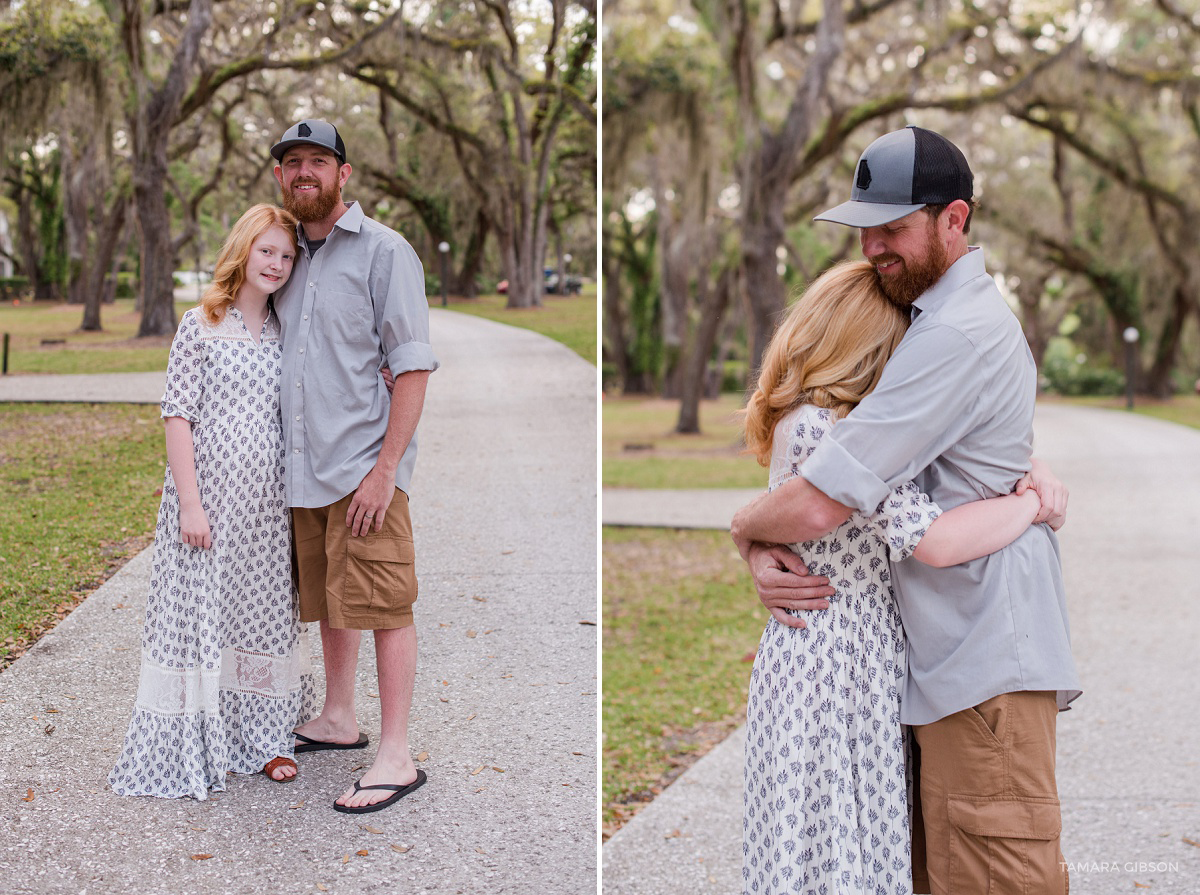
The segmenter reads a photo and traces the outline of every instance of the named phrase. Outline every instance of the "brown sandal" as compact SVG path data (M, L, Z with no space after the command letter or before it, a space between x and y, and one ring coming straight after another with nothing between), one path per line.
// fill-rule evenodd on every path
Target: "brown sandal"
M289 767L298 771L295 761L288 757L280 756L273 759L266 764L263 769L263 774L267 776L272 782L281 783L289 783L296 779L296 774L282 778L275 778L273 775L274 771L282 767Z

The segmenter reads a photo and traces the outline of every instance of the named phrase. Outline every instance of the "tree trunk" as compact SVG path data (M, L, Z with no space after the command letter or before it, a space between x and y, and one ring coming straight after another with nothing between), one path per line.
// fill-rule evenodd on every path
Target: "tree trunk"
M90 275L84 289L84 311L81 329L85 331L101 331L101 303L107 291L106 282L125 228L128 200L122 193L114 197L114 205L103 224L95 255L89 267ZM115 282L115 273L111 276Z
M708 366L724 316L729 306L732 274L729 270L723 270L715 287L708 287L707 277L702 276L699 286L701 301L701 319L692 349L687 359L682 380L681 407L675 431L684 434L700 434L699 406L705 391Z
M481 209L476 215L467 246L462 259L462 265L456 277L455 285L457 293L467 298L475 298L478 293L477 280L483 267L485 246L489 230L488 219Z

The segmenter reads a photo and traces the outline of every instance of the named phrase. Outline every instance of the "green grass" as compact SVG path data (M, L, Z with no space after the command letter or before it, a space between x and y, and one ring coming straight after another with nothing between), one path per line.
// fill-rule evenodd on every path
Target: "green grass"
M586 284L582 296L563 296L545 295L543 308L509 309L505 307L506 295L487 295L472 299L448 297L449 309L534 331L560 342L594 365L597 361L597 308L594 284ZM430 307L440 307L440 296L429 296Z
M767 618L736 549L725 532L605 528L603 534L603 822L609 834L688 766L742 722L752 658Z
M737 412L742 406L741 395L726 394L716 401L702 401L700 410L701 435L682 435L672 432L678 420L679 402L662 399L605 397L602 409L603 435L603 487L661 488L766 488L767 473L750 454L742 453L741 424Z
M165 451L158 407L72 404L0 404L0 667L65 614L126 558L150 543L164 473Z
M75 305L22 302L18 305L0 305L0 333L10 333L9 373L80 373L151 372L165 369L171 340L169 336L138 339L136 333L141 315L134 310L134 299L120 299L111 305L104 305L101 310L102 332L84 332L79 329L83 313L82 306ZM176 302L176 313L179 317L196 302ZM64 344L44 345L42 340L63 340Z

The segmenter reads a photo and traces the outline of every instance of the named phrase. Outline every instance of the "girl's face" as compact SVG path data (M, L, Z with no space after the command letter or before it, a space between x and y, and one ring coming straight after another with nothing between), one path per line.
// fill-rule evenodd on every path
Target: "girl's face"
M290 276L294 259L294 253L291 234L276 224L258 237L252 244L246 266L246 276L243 288L248 288L266 295L274 293L284 285Z

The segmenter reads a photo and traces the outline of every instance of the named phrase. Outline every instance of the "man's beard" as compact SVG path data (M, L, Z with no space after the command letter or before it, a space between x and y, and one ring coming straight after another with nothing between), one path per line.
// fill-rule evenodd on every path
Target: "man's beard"
M917 261L902 259L898 255L884 254L870 260L877 265L895 260L901 260L901 269L898 273L885 276L875 272L881 289L892 304L904 310L909 309L916 300L939 280L948 267L948 253L943 242L931 233L929 250L924 259Z
M340 200L340 190L336 188L328 189L315 180L300 180L292 183L290 190L286 187L281 190L283 207L299 221L303 223L321 221L329 216ZM316 190L311 193L301 193L296 190L297 185L316 185Z

